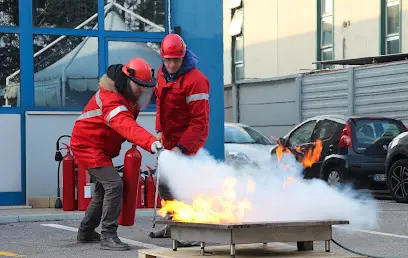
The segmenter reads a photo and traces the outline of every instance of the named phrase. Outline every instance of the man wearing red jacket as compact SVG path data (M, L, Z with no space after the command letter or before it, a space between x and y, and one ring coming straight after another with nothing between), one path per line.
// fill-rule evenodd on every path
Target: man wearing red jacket
M156 82L153 71L147 62L140 58L134 58L125 65L111 65L99 81L99 90L90 100L74 126L71 138L71 147L77 163L86 168L95 183L94 194L79 228L77 238L79 242L100 242L102 249L117 250L129 250L129 245L121 242L117 235L118 221L122 204L123 182L113 165L112 159L119 155L122 143L126 140L153 154L163 147L160 141L137 123L136 119L140 110L144 108L149 104ZM102 225L101 236L93 230L99 226L102 218Z
M164 39L161 45L160 52L163 59L163 65L159 68L158 75L158 83L155 90L156 96L156 122L157 138L161 140L165 149L170 150L187 155L193 155L203 148L208 136L209 130L209 94L210 88L209 81L205 75L195 66L198 64L198 58L192 51L188 50L182 38L176 34L169 34ZM161 198L165 200L171 200L174 199L168 186L159 182L159 190ZM164 230L150 234L151 238L168 236L168 231L166 227Z

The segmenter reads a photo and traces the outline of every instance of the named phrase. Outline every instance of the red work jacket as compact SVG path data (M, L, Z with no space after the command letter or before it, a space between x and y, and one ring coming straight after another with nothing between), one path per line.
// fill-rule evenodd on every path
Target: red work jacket
M70 143L76 162L87 168L93 168L107 166L112 166L112 158L119 155L122 143L126 140L150 152L152 143L157 140L153 135L143 128L135 121L139 112L132 104L116 91L113 80L104 75L100 82L99 89L95 95L89 101L81 115L76 121L73 130Z
M203 147L207 139L209 131L209 95L210 87L208 79L196 68L192 68L191 70L177 78L175 81L167 82L160 66L158 73L158 83L155 90L156 96L156 130L162 131L163 144L165 149L171 149L177 145L183 152L188 155L197 153L198 150Z

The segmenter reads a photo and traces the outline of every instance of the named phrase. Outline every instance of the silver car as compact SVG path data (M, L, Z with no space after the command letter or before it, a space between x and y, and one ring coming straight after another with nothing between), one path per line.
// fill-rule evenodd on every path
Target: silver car
M225 159L226 163L234 166L235 167L241 167L244 165L256 165L262 162L262 158L268 158L269 152L273 144L266 136L262 134L258 131L251 127L247 125L239 123L224 123L225 151Z

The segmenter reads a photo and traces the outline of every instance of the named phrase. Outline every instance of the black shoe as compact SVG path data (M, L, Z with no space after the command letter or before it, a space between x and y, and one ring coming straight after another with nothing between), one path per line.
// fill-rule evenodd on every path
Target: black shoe
M94 231L92 232L78 232L77 237L77 241L81 243L96 243L100 242L101 238L100 234Z
M108 250L113 250L120 251L129 250L131 249L129 245L125 243L121 242L121 240L117 237L113 237L109 238L105 238L101 239L101 249Z

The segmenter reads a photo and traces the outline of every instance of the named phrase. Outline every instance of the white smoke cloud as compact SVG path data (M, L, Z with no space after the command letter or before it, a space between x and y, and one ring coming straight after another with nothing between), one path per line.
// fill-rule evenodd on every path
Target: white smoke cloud
M320 179L303 180L302 165L296 161L293 155L284 154L279 163L275 157L271 157L264 153L259 155L258 162L262 161L259 167L247 167L236 169L222 162L217 161L203 150L193 157L182 156L169 151L164 151L159 157L160 180L168 184L175 198L189 204L199 195L209 197L222 194L224 181L228 176L236 179L235 191L237 195L236 201L247 199L252 203L252 210L247 210L244 215L243 222L262 222L310 220L348 220L352 228L371 229L377 226L378 210L377 204L370 195L357 192L350 187L344 187L340 189L330 187ZM255 182L255 191L247 193L248 182ZM289 176L294 180L288 183Z

